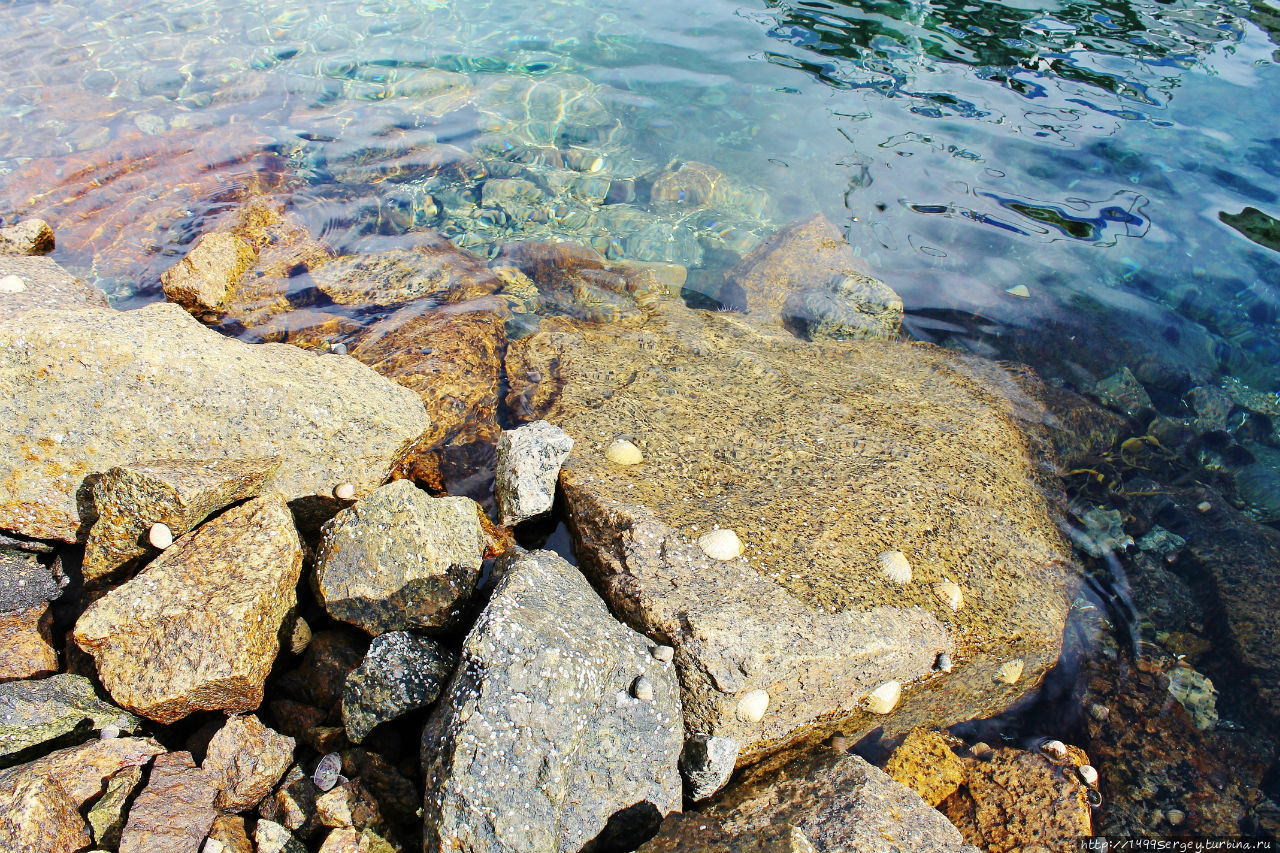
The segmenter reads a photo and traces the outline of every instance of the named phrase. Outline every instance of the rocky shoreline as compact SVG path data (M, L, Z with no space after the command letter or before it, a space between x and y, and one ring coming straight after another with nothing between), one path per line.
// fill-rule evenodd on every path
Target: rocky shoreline
M1213 683L1180 661L1140 655L1151 693L1105 699L1106 680L1088 683L1090 753L1048 737L1011 744L946 731L1025 709L1076 642L1082 596L1076 546L1126 553L1125 526L1182 525L1183 545L1134 548L1134 554L1193 552L1227 605L1235 658L1257 696L1274 703L1276 659L1254 605L1279 575L1275 532L1203 493L1182 523L1155 504L1112 525L1104 509L1068 501L1061 478L1125 443L1126 419L1021 368L899 338L902 300L864 269L832 225L819 215L781 228L726 273L719 312L690 308L680 297L683 266L608 258L588 246L532 241L506 244L489 262L427 232L410 247L338 258L277 204L259 197L201 238L163 278L169 302L123 312L47 258L53 232L35 220L0 230L0 528L0 835L5 849L147 851L727 851L1061 849L1093 831L1095 810L1124 769L1125 737L1108 729L1133 705L1173 696L1160 724L1214 730ZM1239 560L1186 527L1234 524L1254 548L1253 588L1241 586ZM1217 813L1182 803L1159 811L1163 824L1239 835ZM1209 770L1240 745L1212 730L1186 747ZM665 177L670 194L683 182L728 191L689 163ZM1265 796L1241 778L1236 812L1265 811ZM1266 740L1246 774L1260 783L1276 753ZM557 523L572 540L572 554L542 549ZM1125 415L1134 395L1095 393Z

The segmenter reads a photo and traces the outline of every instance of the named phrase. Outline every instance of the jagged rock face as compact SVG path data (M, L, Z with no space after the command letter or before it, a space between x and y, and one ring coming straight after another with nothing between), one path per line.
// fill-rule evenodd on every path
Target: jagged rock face
M677 685L671 664L654 658L648 641L614 620L602 602L575 568L548 551L511 557L490 602L463 645L460 665L426 726L422 743L427 789L424 813L427 851L577 851L607 830L638 832L680 806L681 792L677 763L683 738ZM643 676L647 691L636 682Z
M752 770L706 810L668 817L657 837L641 846L638 853L833 853L854 850L870 853L893 853L904 850L944 853L977 853L965 843L956 828L915 793L856 755L818 750L789 761L775 761Z
M253 715L231 716L211 740L202 767L219 789L214 805L221 810L244 811L255 806L272 791L273 787L292 763L295 741L268 728Z
M120 853L197 853L217 815L212 805L217 789L213 781L193 763L190 752L173 752L155 758L148 782L129 811L128 820L122 832L119 847Z
M854 715L845 731L906 730L919 723L966 720L996 712L1024 694L1057 659L1073 583L1068 548L1051 515L1056 493L1045 476L1044 410L998 365L929 346L892 342L808 343L735 314L700 312L661 302L643 328L583 327L564 321L544 321L538 332L511 345L508 362L511 391L576 440L560 480L581 565L616 613L649 637L675 646L689 733L733 738L743 744L742 763L819 723ZM716 526L735 530L746 546L738 560L711 560L693 542ZM859 713L864 696L889 680L905 684L904 698L887 717ZM901 585L884 576L877 557L887 551L903 551L913 568L913 582ZM618 436L632 439L645 461L625 468L607 460L602 450ZM738 705L757 689L769 696L762 718L753 721ZM1024 661L1024 674L1013 685L998 682L997 670L1014 657ZM941 651L958 661L951 674L931 673ZM540 375L537 387L520 378L530 370Z
M278 632L288 609L296 603L296 587L302 567L302 547L289 510L279 494L260 497L225 512L172 546L141 573L91 605L78 620L73 637L80 647L93 655L102 683L118 703L158 722L170 723L198 710L248 711L257 708L263 697L263 686L278 651Z
M52 251L55 247L55 239L51 228L44 220L32 218L22 221L10 226L0 228L0 255L42 255Z
M363 494L380 484L399 457L427 427L427 417L417 396L347 357L314 355L287 345L246 345L207 329L175 305L156 304L134 311L32 311L0 326L0 420L12 425L0 447L0 528L36 538L83 540L89 526L86 479L118 465L159 458L236 458L277 455L284 459L275 482L301 513L312 503L324 504L335 485L351 482Z
M107 299L102 292L73 276L51 259L43 257L30 257L0 253L0 306L0 321L10 320L37 308L60 310L73 310L83 308L107 308Z
M78 733L86 733L112 725L131 732L139 723L136 717L98 699L91 682L83 676L64 673L33 681L15 681L0 685L0 757L20 756L28 749Z
M342 701L342 716L347 735L353 743L360 743L378 724L392 720L410 711L429 706L439 695L456 664L456 655L439 643L404 632L389 632L374 639L364 660L346 679Z

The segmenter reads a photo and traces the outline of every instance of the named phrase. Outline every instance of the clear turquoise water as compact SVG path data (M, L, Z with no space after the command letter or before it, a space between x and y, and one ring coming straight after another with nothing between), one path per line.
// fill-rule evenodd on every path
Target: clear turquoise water
M584 229L571 211L526 230L600 241L611 252L687 262L695 290L771 228L820 209L842 228L872 269L905 298L908 332L918 338L1019 360L1083 389L1125 365L1172 401L1189 386L1231 375L1266 393L1280 390L1280 253L1221 221L1251 207L1280 218L1280 12L1262 2L1047 2L928 2L516 0L497 2L339 0L310 8L278 1L209 0L182 5L110 0L91 4L7 2L0 11L0 218L44 214L60 234L57 258L128 306L160 298L158 276L244 186L261 181L283 195L319 236L342 251L359 252L365 238L405 227L383 214L409 191L402 182L358 180L362 166L391 163L418 144L447 143L468 151L491 150L504 137L601 156L606 175L637 178L636 209L645 216L644 186L667 162L692 160L714 165L741 188L743 202L710 218L671 221L612 245L606 224ZM480 253L522 233L520 223L451 220L438 212L411 227L436 227ZM431 186L446 211L472 211L462 188Z

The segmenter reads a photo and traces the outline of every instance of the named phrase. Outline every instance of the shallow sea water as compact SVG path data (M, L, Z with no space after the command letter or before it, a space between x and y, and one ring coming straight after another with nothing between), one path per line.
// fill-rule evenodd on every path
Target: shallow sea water
M699 3L560 0L338 0L311 8L277 1L201 0L176 7L151 2L110 0L89 4L15 2L0 9L0 219L42 214L58 233L57 259L128 307L160 299L159 276L250 185L282 196L318 236L341 252L359 252L366 239L433 227L482 255L519 236L561 236L589 242L609 255L678 262L691 267L689 299L773 227L820 210L841 228L870 268L904 298L911 337L1031 364L1046 376L1084 390L1127 366L1154 389L1156 408L1167 412L1191 386L1232 378L1263 394L1263 403L1234 414L1250 424L1250 464L1276 471L1254 503L1280 505L1280 450L1259 414L1280 400L1280 250L1274 218L1280 215L1280 9L1265 2L1068 2L713 0ZM554 205L518 198L486 214L473 183L389 178L406 151L441 142L507 162L514 151L576 151L574 162L548 164L522 152L521 166L574 184ZM647 185L666 164L688 160L714 165L732 191L720 209L694 213L646 204ZM1081 611L1104 611L1115 589L1098 583ZM1114 825L1157 827L1158 818L1136 814ZM1227 428L1226 445L1245 441Z

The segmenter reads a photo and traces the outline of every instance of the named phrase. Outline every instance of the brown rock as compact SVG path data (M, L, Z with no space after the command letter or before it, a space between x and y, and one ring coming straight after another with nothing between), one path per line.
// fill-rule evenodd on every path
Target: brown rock
M317 729L322 727L329 715L327 711L310 705L286 699L270 701L269 708L276 724L281 731L298 742L308 743Z
M967 841L990 853L1011 853L1035 846L1057 852L1078 849L1075 839L1092 835L1091 812L1085 797L1085 787L1073 771L1074 765L1055 766L1044 755L1004 748L994 750L982 760L964 759L966 785L939 807L959 829Z
M197 853L217 816L212 804L218 789L204 772L196 767L189 753L176 752L162 755L156 758L147 784L130 809L127 823L121 835L119 853Z
M95 845L105 848L114 848L118 846L120 836L126 821L126 812L129 802L142 779L144 769L139 765L127 765L107 779L106 790L89 811L88 818Z
M914 790L930 805L935 807L954 792L965 779L965 767L952 748L952 744L945 735L938 731L922 728L917 728L908 733L903 742L892 753L884 769L896 781Z
M377 802L370 793L357 779L341 783L316 799L316 808L319 819L325 826L340 828L369 829L380 831L385 829L385 823Z
M245 821L242 817L230 815L220 815L214 821L209 833L209 839L216 841L222 845L222 853L254 853L253 845L247 834Z
M601 254L591 247L568 242L525 241L505 244L491 264L500 269L515 269L531 278L539 291L538 301L546 312L563 314L590 322L635 322L642 317L633 294L644 293L646 303L657 296L647 288L644 274L634 268L627 272L607 262Z
M51 613L48 603L42 603L14 613L0 613L0 682L38 677L59 671L57 653L52 646Z
M288 772L271 799L263 803L259 810L263 817L305 837L309 837L322 828L316 809L316 800L320 793L309 774L303 771L300 766L294 765Z
M441 235L424 235L424 243L409 249L393 249L378 253L340 257L312 271L312 278L318 288L335 303L342 305L394 305L422 298L431 298L438 303L463 301L494 293L502 283L488 268L485 261L456 247Z
M236 234L227 232L214 232L203 235L177 264L162 274L161 280L166 298L180 305L202 320L217 318L227 298L228 292L256 260L254 249L248 242Z
M164 752L163 748L151 738L110 738L90 741L78 746L61 749L33 761L0 771L0 788L15 785L22 781L43 777L57 780L64 793L79 807L102 792L105 781L125 769L144 765L154 756Z
M0 255L44 255L54 250L55 246L54 232L45 220L32 218L24 220L13 225L0 228Z
M320 853L395 853L397 848L392 845L381 836L371 830L358 831L350 828L339 828L332 831L326 838L320 849Z
M279 455L284 459L274 482L302 514L331 506L334 485L352 482L360 494L373 490L428 425L419 399L409 390L391 383L351 358L315 355L287 345L248 345L227 338L199 324L178 307L161 302L135 311L30 311L20 323L0 323L0 422L22 425L0 441L0 527L26 536L72 541L87 534L90 520L78 503L87 476L142 459L190 457L213 459Z
M102 292L73 276L51 259L43 257L30 257L0 254L0 279L8 279L8 284L0 289L0 322L8 321L39 308L64 311L86 308L107 308L107 300Z
M294 738L281 735L266 727L253 715L231 716L212 740L202 767L219 788L215 806L221 810L238 812L253 808L268 795L293 761Z
M92 843L86 822L77 809L77 805L66 793L56 779L45 776L24 779L11 787L0 786L0 849L7 851L40 851L44 853L73 853L84 849Z
M333 344L353 337L366 327L360 321L346 316L313 309L301 309L279 315L245 333L244 338L255 342L286 343L306 349L329 353Z
M224 304L223 323L245 327L257 327L292 309L288 296L292 278L300 272L318 268L333 258L332 249L314 238L296 215L285 211L282 204L265 198L254 198L241 208L231 228L236 235L249 243L257 254L256 264L245 273L231 290Z
M75 630L76 643L94 656L103 685L120 704L165 724L198 710L248 711L262 702L263 685L278 651L278 631L286 612L295 602L295 587L301 572L302 548L289 511L279 495L267 495L231 509L175 545L133 579L97 601L80 617Z
M280 458L259 459L191 460L160 460L113 467L93 483L94 505L98 517L89 534L82 566L83 577L88 582L111 576L140 558L158 552L147 541L148 530L156 523L167 524L175 539L192 530L209 515L233 503L259 494L280 466Z
M499 431L496 416L506 339L503 316L495 299L481 299L427 311L417 302L368 327L358 336L350 354L384 376L419 393L432 424L422 437L419 446L425 449L447 440L463 442L496 440Z
M321 709L323 714L335 708L341 701L346 678L362 662L368 646L368 637L353 630L341 628L319 632L313 635L299 667L285 674L281 680L281 689L293 698Z
M358 748L349 748L342 753L343 766L351 776L359 778L362 785L372 793L387 817L399 822L412 822L419 819L417 813L421 806L421 798L416 786L380 754Z

